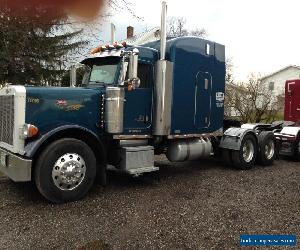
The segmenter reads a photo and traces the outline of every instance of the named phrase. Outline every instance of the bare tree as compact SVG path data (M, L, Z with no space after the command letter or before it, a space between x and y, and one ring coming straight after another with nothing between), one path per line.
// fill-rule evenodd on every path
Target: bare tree
M200 28L193 30L188 30L186 27L186 18L182 17L170 17L168 20L167 24L168 28L167 33L168 37L179 37L191 35L192 36L197 36L203 38L207 36L207 32L204 28Z
M198 29L200 28L193 30L189 32L190 34L190 35L199 37L204 38L208 36L207 31L203 28Z
M261 83L259 74L251 74L247 81L247 82L236 83L232 81L227 82L226 90L225 103L225 116L230 117L238 117L242 123L248 123L246 122L258 123L263 121L266 122L271 122L275 120L278 113L280 109L282 104L280 102L281 98L277 96L274 96L272 92L267 88L267 86Z

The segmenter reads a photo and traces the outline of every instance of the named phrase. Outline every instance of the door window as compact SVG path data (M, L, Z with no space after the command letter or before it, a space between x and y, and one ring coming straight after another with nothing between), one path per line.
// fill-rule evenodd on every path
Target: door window
M152 87L153 75L153 66L150 64L143 63L139 63L138 68L138 77L139 77L141 81L140 88L150 88Z

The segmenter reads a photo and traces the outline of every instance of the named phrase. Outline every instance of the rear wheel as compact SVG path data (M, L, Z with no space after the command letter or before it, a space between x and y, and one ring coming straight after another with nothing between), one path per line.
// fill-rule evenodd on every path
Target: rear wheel
M300 135L298 135L298 138L296 142L295 143L294 156L294 160L296 161L300 161Z
M255 136L251 134L246 134L248 135L245 135L241 143L241 146L239 151L232 151L232 158L233 166L238 169L245 170L247 170L253 168L257 155L257 148L258 148Z
M260 148L258 155L258 163L264 166L268 166L272 165L276 157L276 141L275 137L273 133L268 131L263 131L259 134L258 138L259 142L259 150Z
M85 196L91 187L95 179L96 173L96 159L93 152L87 144L77 139L65 138L54 142L47 147L41 154L37 161L34 172L36 185L41 194L47 199L55 203L60 203L78 200Z

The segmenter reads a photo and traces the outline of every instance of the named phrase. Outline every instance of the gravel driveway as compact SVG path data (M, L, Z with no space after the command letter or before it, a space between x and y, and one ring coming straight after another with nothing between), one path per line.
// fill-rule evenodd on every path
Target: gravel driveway
M0 249L7 249L131 249L239 249L239 237L240 233L297 234L299 250L300 230L300 163L279 160L273 167L258 167L249 171L238 171L223 167L221 163L215 160L177 164L172 164L159 157L157 165L161 168L160 172L145 175L139 178L132 178L126 175L110 174L109 179L109 184L105 189L96 184L86 199L78 202L61 205L53 205L46 202L38 193L32 184L16 184L4 178L0 178Z

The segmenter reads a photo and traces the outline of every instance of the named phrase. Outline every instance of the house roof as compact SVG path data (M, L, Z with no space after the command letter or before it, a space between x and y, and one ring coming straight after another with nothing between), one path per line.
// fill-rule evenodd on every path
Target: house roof
M126 42L127 44L138 45L145 43L152 42L160 39L160 28L156 27L154 28L149 30L134 36L131 38L122 40L122 42Z
M287 66L277 71L267 75L261 78L261 80L265 80L265 79L275 75L290 68L295 68L300 70L300 66L294 65L291 65Z

